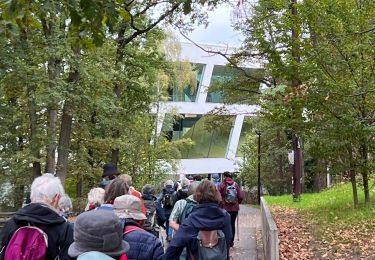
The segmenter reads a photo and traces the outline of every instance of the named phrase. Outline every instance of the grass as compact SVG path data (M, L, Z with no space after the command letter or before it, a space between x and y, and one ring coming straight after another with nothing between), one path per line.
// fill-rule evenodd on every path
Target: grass
M306 194L302 194L300 202L293 202L291 195L277 196L266 196L267 203L271 206L275 205L292 208L300 209L307 216L321 225L342 222L339 224L355 224L363 221L368 223L372 222L375 214L375 204L373 203L369 206L365 206L363 202L364 200L363 190L358 188L358 193L360 204L358 208L354 210L352 195L352 191L350 183L338 184L331 188L318 193ZM370 197L374 200L375 198L375 190L373 185L371 185Z

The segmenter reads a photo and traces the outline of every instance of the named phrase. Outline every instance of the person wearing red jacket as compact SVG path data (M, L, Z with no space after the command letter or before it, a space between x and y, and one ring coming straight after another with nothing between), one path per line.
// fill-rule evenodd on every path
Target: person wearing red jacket
M232 178L232 173L228 172L223 172L224 178L223 182L219 185L219 191L221 195L222 199L220 206L228 212L231 218L232 234L233 234L232 239L230 245L232 248L234 244L235 230L235 222L238 215L239 209L239 204L241 204L243 200L243 193L240 187ZM232 186L232 184L235 188L236 192L236 196L237 198L233 201L228 201L227 188L228 186Z

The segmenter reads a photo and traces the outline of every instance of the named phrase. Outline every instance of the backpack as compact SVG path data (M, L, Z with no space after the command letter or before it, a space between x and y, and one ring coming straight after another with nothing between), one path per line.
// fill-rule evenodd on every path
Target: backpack
M200 230L197 235L198 245L198 254L200 260L228 260L228 254L225 236L222 230L213 230L209 231L205 230ZM195 259L191 251L189 252L191 259L195 260Z
M144 204L146 209L146 215L147 219L145 221L143 226L144 230L149 231L153 231L155 230L156 222L156 206L154 201L150 200L144 200Z
M183 210L178 219L178 224L181 224L184 219L188 217L189 213L190 214L197 204L198 203L194 201L189 199L186 199L186 203L187 202Z
M11 238L6 248L5 255L5 259L20 260L45 260L48 246L48 237L46 233L41 229L35 226L24 226L17 229Z
M163 208L173 208L174 204L174 198L172 193L167 192L163 195L162 202Z
M176 201L183 199L185 199L189 196L188 193L187 189L181 189L177 191L176 194Z
M237 202L237 191L235 185L237 183L233 182L232 185L228 185L227 183L225 197L225 202L232 204Z

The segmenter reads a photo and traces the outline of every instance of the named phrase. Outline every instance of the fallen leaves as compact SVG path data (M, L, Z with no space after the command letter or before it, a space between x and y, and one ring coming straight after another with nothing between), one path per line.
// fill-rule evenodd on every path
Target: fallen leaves
M274 206L272 210L273 215L278 227L279 231L279 245L280 259L302 259L313 259L314 255L309 245L311 244L313 238L308 226L301 219L296 210L278 207Z
M300 210L273 206L272 213L279 230L279 242L280 259L371 259L375 259L375 224L363 222L352 223L349 225L337 218L333 224L325 223L324 227L313 222L313 216L309 216Z

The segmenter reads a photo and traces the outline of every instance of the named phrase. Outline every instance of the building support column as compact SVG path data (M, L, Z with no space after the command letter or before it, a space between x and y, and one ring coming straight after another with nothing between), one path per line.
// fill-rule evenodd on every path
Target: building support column
M244 115L237 115L235 121L234 125L231 131L230 137L227 148L226 154L226 158L228 159L235 160L239 142L239 141L243 123L244 121Z

